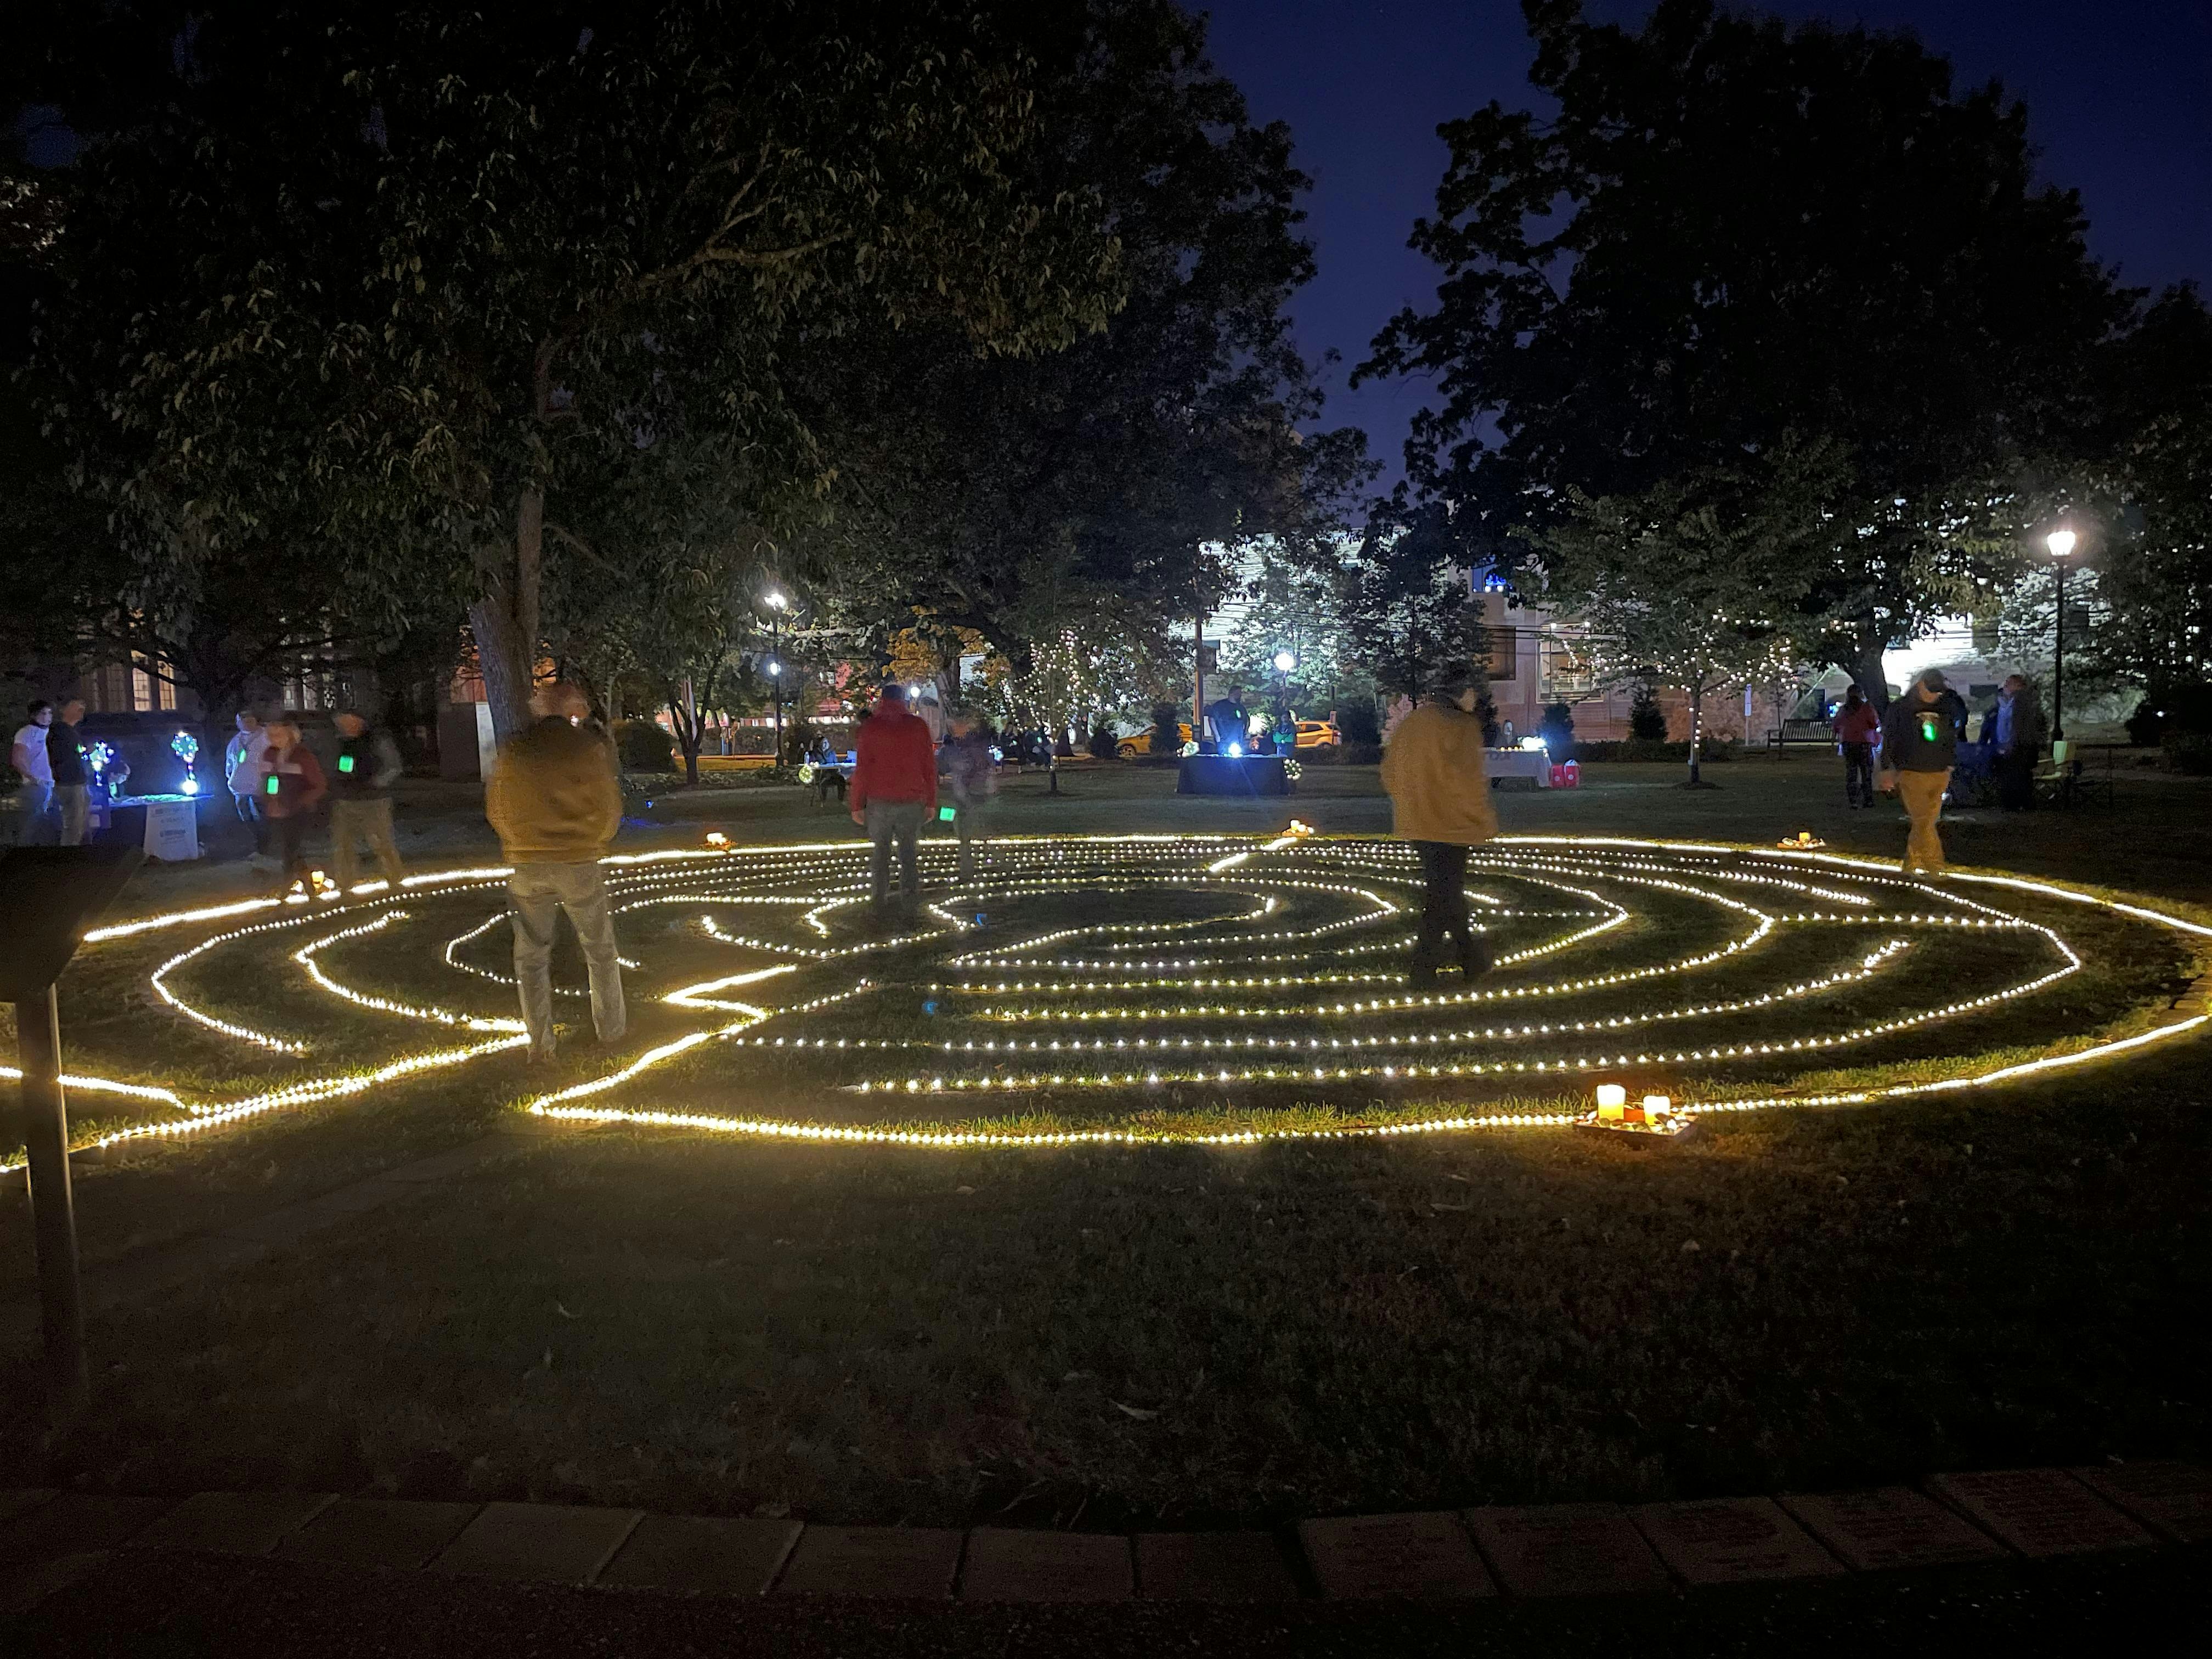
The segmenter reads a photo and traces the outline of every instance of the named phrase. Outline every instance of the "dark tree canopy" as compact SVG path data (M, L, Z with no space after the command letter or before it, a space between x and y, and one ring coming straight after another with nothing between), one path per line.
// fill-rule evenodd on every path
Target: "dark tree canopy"
M946 0L669 0L632 5L216 3L187 8L143 3L56 22L13 71L17 100L59 106L86 133L86 151L60 184L65 210L38 366L54 385L53 411L88 483L130 519L150 556L193 561L225 539L344 551L330 574L396 600L432 572L464 572L480 657L501 726L518 720L538 645L547 544L584 550L663 472L685 503L708 468L738 518L769 521L821 489L835 465L790 399L787 359L807 342L871 327L929 323L988 353L1054 348L1103 321L1121 298L1114 243L1093 199L1078 191L1037 197L1009 168L1036 130L1034 70L1016 9Z
M924 607L940 628L970 627L1018 659L1027 644L1111 616L1115 627L1152 633L1226 597L1235 580L1226 563L1200 550L1262 535L1310 537L1327 526L1364 469L1359 434L1300 434L1320 405L1309 369L1291 340L1285 302L1313 270L1296 200L1309 181L1293 167L1287 129L1252 125L1241 93L1205 59L1202 24L1168 0L1096 0L1061 14L1075 26L1041 54L1040 137L1018 159L1022 186L1040 198L1094 191L1118 241L1129 295L1108 326L1052 355L983 356L945 326L821 341L807 356L811 423L842 439L835 525L810 550L857 614L903 625L910 605Z
M1965 600L2018 531L2004 510L2021 471L2058 451L2088 417L2097 346L2126 316L2127 301L2087 256L2075 195L2034 185L2024 109L1995 85L1956 93L1948 64L1909 37L1717 10L1708 0L1661 0L1640 31L1589 23L1577 0L1523 0L1538 52L1531 80L1559 106L1553 119L1492 106L1440 129L1452 152L1433 216L1418 222L1412 242L1443 271L1434 311L1401 313L1381 334L1362 373L1431 374L1442 400L1417 420L1407 458L1416 496L1449 507L1450 531L1471 561L1510 562L1512 528L1556 516L1571 489L1613 497L1771 450L1788 437L1833 446L1847 469L1834 506L1840 532L1805 592L1820 647L1881 696L1880 652Z

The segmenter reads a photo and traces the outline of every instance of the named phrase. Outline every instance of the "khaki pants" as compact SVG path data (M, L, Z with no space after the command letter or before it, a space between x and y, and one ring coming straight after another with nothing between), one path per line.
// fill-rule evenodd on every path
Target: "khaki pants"
M555 1051L550 972L557 908L566 911L574 927L588 967L594 1030L602 1042L614 1042L626 1033L626 1011L611 909L600 866L596 862L517 864L509 877L514 969L532 1059L550 1058Z
M1939 872L1947 866L1938 827L1938 818L1951 772L1948 769L1941 773L1904 770L1894 773L1898 793L1910 819L1911 830L1901 869L1905 872Z
M89 787L82 784L56 785L54 792L60 808L61 822L60 846L76 847L85 844L88 820Z
M331 830L335 874L341 891L349 894L356 880L356 842L365 842L393 889L397 889L404 872L394 840L390 799L336 799L331 801Z

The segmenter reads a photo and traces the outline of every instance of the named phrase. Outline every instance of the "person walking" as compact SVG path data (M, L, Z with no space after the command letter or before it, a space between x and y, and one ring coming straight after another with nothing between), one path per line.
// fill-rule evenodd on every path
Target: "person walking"
M887 904L891 846L896 838L899 853L902 904L909 912L919 903L919 880L916 844L921 825L938 803L934 748L927 723L907 710L896 686L885 686L874 711L859 727L848 800L853 821L865 826L872 842L871 893L873 909L881 915Z
M1919 674L1904 696L1893 702L1883 722L1881 792L1899 793L1911 826L1901 869L1906 873L1940 873L1946 866L1937 821L1954 764L1965 715L1963 702L1948 688L1941 670L1930 668Z
M27 722L15 732L11 744L11 764L19 779L16 844L27 847L40 843L49 832L48 823L54 799L54 781L50 757L49 733L54 717L52 703L39 698L27 704Z
M269 720L263 731L268 741L262 753L260 805L269 822L280 896L306 880L307 872L302 843L315 810L327 792L327 782L319 760L304 743L296 718L286 713Z
M382 869L390 889L398 890L404 872L394 839L391 790L404 770L398 748L388 733L371 725L357 709L340 711L335 721L341 739L331 787L331 830L333 867L341 893L350 893L355 884L356 842L365 842Z
M1831 720L1831 728L1845 763L1847 808L1870 807L1874 805L1874 744L1881 730L1881 716L1856 684L1852 684Z
M2000 806L2006 811L2032 811L2034 805L2034 772L2044 742L2043 720L2039 702L2024 677L2016 673L2007 677L1988 721L1988 744Z
M1417 989L1434 984L1446 937L1454 942L1460 969L1470 981L1494 965L1487 943L1470 923L1464 883L1470 848L1494 838L1498 826L1485 766L1484 730L1475 711L1480 690L1470 668L1444 671L1422 703L1398 722L1383 757L1380 776L1393 805L1395 836L1414 843L1426 889L1410 981Z
M84 845L89 817L90 775L79 727L86 708L82 699L65 700L48 731L47 750L54 795L60 814L60 845L66 848Z
M612 913L599 860L611 846L621 820L621 799L611 744L599 731L586 725L589 706L582 690L569 682L556 682L539 688L531 700L535 723L502 744L487 786L485 811L508 861L514 968L532 1063L550 1060L557 1050L551 1012L550 962L558 908L568 914L587 963L594 1030L600 1042L611 1045L626 1033L626 1011Z
M972 879L975 872L975 842L983 837L983 813L996 788L995 766L988 738L971 710L957 706L948 714L949 735L945 746L947 785L952 799L954 825L958 840L957 875L963 883Z
M269 830L266 816L261 807L262 760L268 741L258 716L251 709L240 711L235 718L235 732L224 750L224 775L238 820L251 830L253 849L249 860L250 868L268 868Z

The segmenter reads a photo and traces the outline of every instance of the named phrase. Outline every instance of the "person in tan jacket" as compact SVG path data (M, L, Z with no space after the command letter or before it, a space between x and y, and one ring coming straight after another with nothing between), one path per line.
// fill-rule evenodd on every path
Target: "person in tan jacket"
M617 1042L626 1031L626 1011L611 906L599 860L608 851L620 823L621 800L611 745L603 735L583 724L590 711L583 691L570 683L556 683L539 688L531 701L536 723L502 744L486 791L486 812L509 862L514 966L532 1062L550 1060L556 1052L549 975L557 907L568 914L587 961L594 1030L603 1044Z
M1493 838L1498 828L1485 762L1483 722L1474 714L1479 691L1470 669L1445 671L1422 703L1397 724L1384 753L1381 780L1394 805L1394 834L1414 844L1425 884L1425 902L1410 981L1416 988L1434 984L1445 937L1453 939L1462 974L1470 980L1489 970L1494 961L1487 944L1471 925L1464 885L1469 848Z

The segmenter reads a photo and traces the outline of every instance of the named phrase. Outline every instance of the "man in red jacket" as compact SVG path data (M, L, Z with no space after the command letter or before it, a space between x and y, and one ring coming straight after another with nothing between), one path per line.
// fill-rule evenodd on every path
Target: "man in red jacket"
M902 902L908 910L917 905L919 891L916 845L920 830L937 805L935 747L927 722L908 711L896 687L886 686L873 713L858 728L855 763L850 781L849 805L853 821L865 825L872 842L871 900L878 915L884 909L888 895L891 842L896 836L900 856Z

